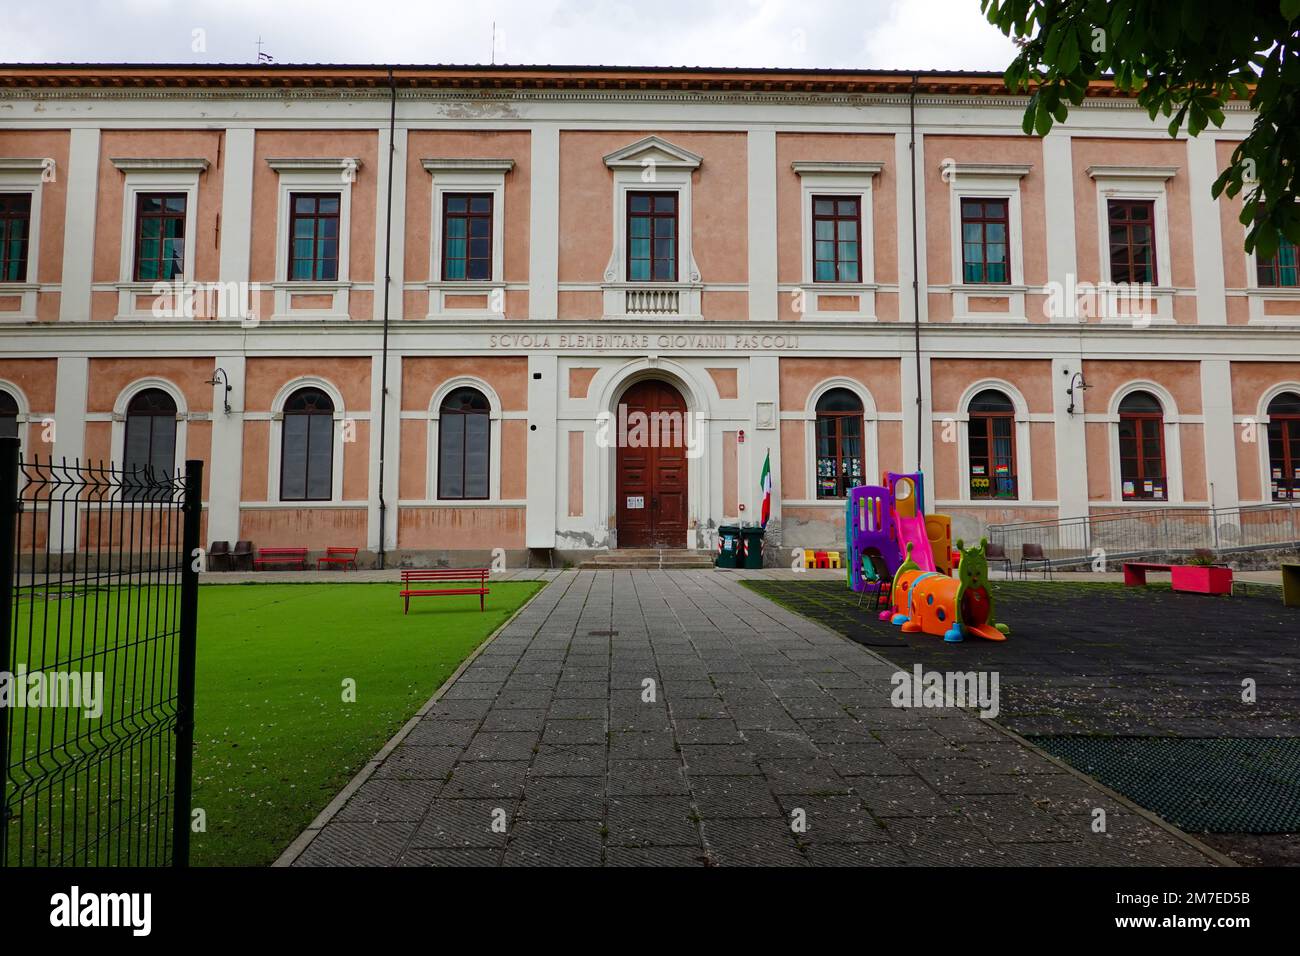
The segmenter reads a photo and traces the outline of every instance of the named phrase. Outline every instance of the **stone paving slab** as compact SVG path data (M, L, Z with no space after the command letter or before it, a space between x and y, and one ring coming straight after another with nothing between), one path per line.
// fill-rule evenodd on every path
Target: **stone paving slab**
M563 571L488 644L332 817L295 843L294 865L576 865L580 866L811 865L1216 865L1224 859L966 712L950 709L898 710L889 705L893 664L740 586L735 578L710 571L601 571ZM1096 809L1107 811L1107 832L1092 832Z

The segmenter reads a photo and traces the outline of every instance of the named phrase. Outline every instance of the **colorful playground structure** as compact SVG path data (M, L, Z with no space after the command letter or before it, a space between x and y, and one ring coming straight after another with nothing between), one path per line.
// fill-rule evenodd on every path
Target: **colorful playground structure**
M846 543L848 582L852 590L861 592L868 581L875 580L877 575L872 557L880 558L891 577L904 562L909 544L912 549L912 559L923 570L951 573L951 521L948 516L935 514L927 516L924 509L924 478L920 472L903 474L887 472L882 476L882 484L861 486L850 489L846 505Z
M848 585L857 593L888 579L890 609L881 613L879 618L901 625L905 632L925 632L955 643L969 634L997 641L1004 640L1010 629L994 621L984 540L968 550L958 541L957 578L952 577L951 519L948 515L925 514L924 479L922 473L884 473L881 484L851 488L846 504L846 548Z
M956 542L960 557L956 577L922 569L911 559L912 545L908 545L908 555L894 576L891 588L892 609L880 613L880 621L888 620L901 627L905 633L921 632L943 637L946 642L960 642L970 634L994 641L1004 641L1010 628L994 621L991 595L988 589L988 571L985 553L986 541L982 539L978 546L966 550L960 540Z

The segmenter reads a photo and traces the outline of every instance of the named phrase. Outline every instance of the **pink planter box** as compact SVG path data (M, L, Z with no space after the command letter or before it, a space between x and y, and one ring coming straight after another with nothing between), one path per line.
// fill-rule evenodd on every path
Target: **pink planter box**
M1214 566L1175 565L1171 568L1172 590L1210 594L1231 594L1234 574L1230 568Z

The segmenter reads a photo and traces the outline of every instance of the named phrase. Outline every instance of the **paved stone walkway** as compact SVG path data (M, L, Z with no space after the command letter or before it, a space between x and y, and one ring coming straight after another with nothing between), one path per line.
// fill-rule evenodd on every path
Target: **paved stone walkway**
M708 571L561 572L487 647L399 741L300 838L281 861L302 865L838 865L1066 864L1210 865L1217 859L1188 840L1169 832L968 713L952 709L900 709L890 706L892 665L868 651L748 591L727 575ZM1094 809L1106 810L1106 833L1093 833ZM653 701L644 699L647 678L655 681Z

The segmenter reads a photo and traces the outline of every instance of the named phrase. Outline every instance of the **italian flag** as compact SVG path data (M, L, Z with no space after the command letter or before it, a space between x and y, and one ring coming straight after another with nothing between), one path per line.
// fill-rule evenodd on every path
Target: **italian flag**
M760 485L763 495L761 507L760 526L765 528L770 517L772 489L772 479L770 465L770 449L765 458L760 477Z

